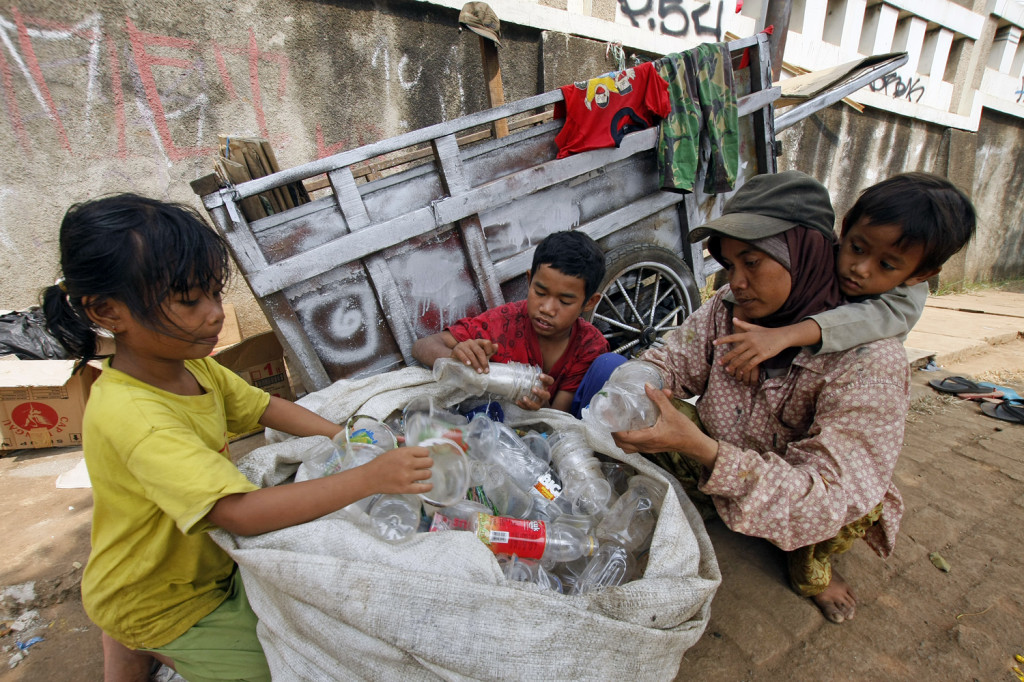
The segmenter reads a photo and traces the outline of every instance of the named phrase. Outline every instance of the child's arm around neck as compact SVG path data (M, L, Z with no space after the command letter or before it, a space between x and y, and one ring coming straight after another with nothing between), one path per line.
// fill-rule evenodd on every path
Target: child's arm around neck
M929 291L928 282L921 282L912 286L900 285L882 294L861 299L811 317L821 328L821 345L814 350L815 354L836 352L850 349L859 345L887 338L903 339L921 317Z
M713 341L715 345L730 344L734 346L720 359L729 374L749 384L756 383L759 364L790 347L808 347L816 354L844 351L866 343L892 337L903 339L921 316L928 293L927 281L911 286L900 285L880 295L866 297L811 316L795 324L777 328L764 328L734 319L735 333Z

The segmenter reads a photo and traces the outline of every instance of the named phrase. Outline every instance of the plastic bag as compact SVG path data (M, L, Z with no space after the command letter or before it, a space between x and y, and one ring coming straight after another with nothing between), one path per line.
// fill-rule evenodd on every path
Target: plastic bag
M16 355L20 360L68 359L69 355L56 339L47 332L45 318L42 309L36 305L23 311L12 311L0 315L0 355Z

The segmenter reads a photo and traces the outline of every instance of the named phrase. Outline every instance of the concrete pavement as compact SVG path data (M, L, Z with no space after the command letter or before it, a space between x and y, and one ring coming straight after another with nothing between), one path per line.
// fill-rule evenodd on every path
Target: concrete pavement
M992 290L978 292L929 297L921 318L909 335L905 343L912 366L920 366L932 358L940 365L960 360L984 349L988 346L1014 340L1024 334L1024 293Z

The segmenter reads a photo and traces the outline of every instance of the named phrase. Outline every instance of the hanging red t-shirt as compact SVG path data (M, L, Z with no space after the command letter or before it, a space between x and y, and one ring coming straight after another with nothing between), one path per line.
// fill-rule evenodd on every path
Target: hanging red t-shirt
M493 308L477 316L460 319L446 329L459 341L484 338L496 343L500 346L490 361L499 363L518 362L543 367L543 358L538 338L527 313L526 299ZM572 329L568 346L549 373L555 381L548 389L552 397L559 391L575 392L594 359L609 349L607 341L596 327L581 318L577 318Z
M563 158L573 153L605 147L617 147L627 133L647 128L671 113L667 82L659 75L652 62L645 62L635 67L560 87L565 101L556 103L553 114L554 118L565 118L565 123L555 139L558 150L557 158Z

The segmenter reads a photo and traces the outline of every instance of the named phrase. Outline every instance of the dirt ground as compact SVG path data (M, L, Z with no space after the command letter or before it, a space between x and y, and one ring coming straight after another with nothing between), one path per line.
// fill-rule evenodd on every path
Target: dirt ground
M884 563L861 542L836 564L857 592L860 603L856 620L840 625L828 624L808 601L795 596L786 586L781 555L767 543L733 534L716 521L708 525L724 579L712 605L711 622L700 642L685 654L678 678L717 681L794 679L847 680L1014 680L1014 655L1024 653L1024 427L983 416L977 403L942 396L928 387L927 380L951 374L985 378L1012 387L1024 396L1024 339L1000 345L935 372L914 371L914 392L904 448L895 477L908 507L894 556ZM82 458L78 449L20 451L0 459L0 529L3 535L3 562L0 568L0 624L22 628L0 636L0 681L102 680L100 633L82 611L79 588L81 569L89 555L90 489L57 489L54 481ZM19 655L17 641L26 642L42 637L12 669L7 663ZM928 558L937 551L950 565L949 573L938 570Z

